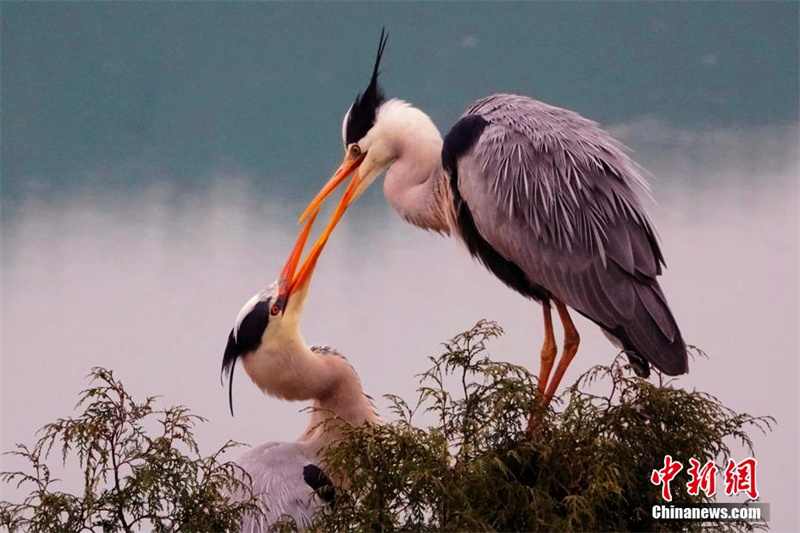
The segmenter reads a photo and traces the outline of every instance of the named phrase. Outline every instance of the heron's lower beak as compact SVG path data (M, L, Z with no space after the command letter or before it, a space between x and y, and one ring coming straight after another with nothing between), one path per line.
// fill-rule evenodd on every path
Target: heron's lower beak
M328 224L316 242L293 281L289 291L290 295L302 290L310 279L319 257L331 234L354 197L359 182L357 173L348 186ZM349 175L362 161L358 160L348 170L344 164L331 182L338 178L339 172L346 172L343 177L331 186L331 191ZM306 232L318 212L320 200L315 205L303 231ZM322 198L330 194L330 190Z
M348 155L334 175L311 202L301 216L298 222L302 222L313 213L318 211L323 201L348 177L361 165L367 154L362 154L354 158ZM357 171L353 179L357 182L362 181ZM358 183L354 186L357 187Z

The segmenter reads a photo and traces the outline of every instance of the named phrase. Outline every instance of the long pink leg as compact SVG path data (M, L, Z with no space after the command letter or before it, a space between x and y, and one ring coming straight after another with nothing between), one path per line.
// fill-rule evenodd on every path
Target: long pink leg
M540 370L538 380L538 391L541 397L544 397L548 381L557 353L557 348L554 335L551 311L551 307L549 302L543 302L544 330L544 340L540 355Z
M538 378L538 392L542 407L546 407L549 402L545 393L550 374L557 354L557 345L556 345L551 312L551 307L549 302L543 302L544 332L544 340L540 355L540 370ZM528 422L527 431L532 439L536 439L541 425L541 413L537 411L532 414Z
M545 402L548 403L554 395L568 367L578 350L580 340L580 336L572 321L567 308L563 303L557 300L553 300L562 323L564 331L564 342L562 354L553 377L548 384L547 391L545 395Z

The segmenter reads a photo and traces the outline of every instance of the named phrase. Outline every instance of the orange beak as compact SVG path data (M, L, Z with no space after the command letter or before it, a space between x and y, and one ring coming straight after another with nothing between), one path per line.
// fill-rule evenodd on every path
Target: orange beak
M334 229L341 219L354 195L357 186L359 182L358 175L354 176L336 208L328 224L316 242L292 283L288 293L289 296L302 288L310 278L325 245ZM353 161L348 168L343 165L328 185L337 180L326 194L319 201L315 200L315 206L309 215L304 214L303 218L310 216L297 243L302 240L304 245L307 232L317 213L322 200L358 166L363 159L362 156ZM344 177L338 178L341 172Z
M301 256L317 214L319 210L315 210L310 215L298 238L288 259L278 279L279 289L279 299L285 301L291 293L291 289L295 276L295 272L299 263Z
M362 164L366 154L362 154L354 158L348 155L334 175L312 201L300 217L298 223L302 222L313 213L318 211L323 201L349 176ZM353 180L357 183L361 180L357 172ZM351 188L355 186L351 182Z

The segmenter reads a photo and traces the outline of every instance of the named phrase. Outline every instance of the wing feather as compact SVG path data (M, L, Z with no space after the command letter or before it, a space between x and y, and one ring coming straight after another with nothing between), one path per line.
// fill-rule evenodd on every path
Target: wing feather
M650 286L639 284L635 285L638 298L642 303L652 319L669 342L672 342L678 334L677 327L668 309L658 297Z
M307 455L300 443L268 443L256 447L244 454L237 462L250 476L253 492L258 496L263 513L263 516L251 515L245 516L242 525L242 533L265 533L271 530L272 526L284 517L288 516L294 519L299 529L304 529L310 526L314 512L324 504L315 495L313 490L304 480L304 468L309 464L315 462L315 458Z
M572 112L547 105L525 97L497 94L475 103L464 116L478 115L487 122L478 140L457 160L454 198L462 200L477 233L496 252L523 272L530 286L538 286L593 321L621 341L625 347L648 360L670 375L687 371L685 345L657 281L664 261L654 233L638 197L648 192L642 171L627 157L623 147L592 122Z

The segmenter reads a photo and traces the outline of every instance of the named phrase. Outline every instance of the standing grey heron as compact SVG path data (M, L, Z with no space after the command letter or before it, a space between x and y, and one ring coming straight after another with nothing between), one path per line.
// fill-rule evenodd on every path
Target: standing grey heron
M351 205L385 169L384 194L403 219L419 227L460 238L471 253L508 287L543 305L544 341L540 354L539 393L549 403L578 348L580 338L567 309L571 308L597 324L616 345L626 351L633 368L640 376L649 376L649 363L670 376L688 372L686 346L657 279L665 263L653 227L637 195L648 191L642 170L626 155L626 149L592 121L572 112L523 96L496 93L472 104L443 139L428 115L400 99L386 99L378 84L379 67L387 39L382 31L371 79L365 91L358 95L343 118L342 133L345 155L342 165L309 206L301 221L352 173L355 190L344 202ZM557 353L550 304L555 307L564 329L563 352L552 377L551 372Z
M314 490L331 482L320 467L320 452L328 445L340 439L342 424L356 425L380 422L372 402L364 392L358 375L345 358L331 347L306 345L299 328L299 319L309 289L311 276L330 231L322 234L299 271L295 272L316 213L315 213L308 219L278 280L249 300L239 312L229 336L222 363L222 372L230 377L229 398L232 413L232 379L236 361L240 359L245 370L254 383L267 394L288 401L311 401L313 408L309 425L297 441L286 443L271 442L255 447L240 458L238 463L251 477L253 491L259 498L262 514L246 516L241 527L244 533L265 533L283 517L291 517L301 529L310 525L314 512L325 504ZM343 208L334 213L334 221L344 213Z

